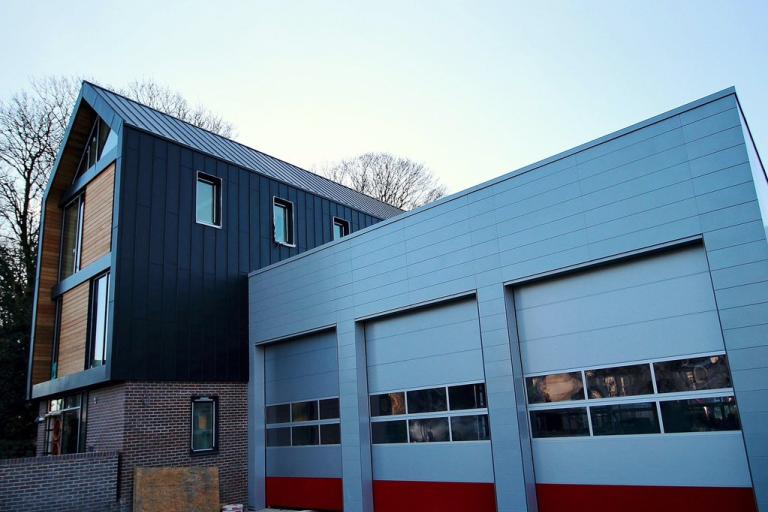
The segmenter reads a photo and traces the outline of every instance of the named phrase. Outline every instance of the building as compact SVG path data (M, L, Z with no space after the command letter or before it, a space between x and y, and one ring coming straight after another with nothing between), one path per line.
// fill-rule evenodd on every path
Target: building
M131 508L133 469L138 466L219 466L223 502L245 502L246 487L248 346L247 273L398 214L402 211L287 163L191 125L89 83L83 84L44 199L29 374L29 397L40 401L38 448L40 456L111 450L120 451L118 491L121 508Z
M766 242L768 183L734 90L728 89L249 274L250 378L248 408L249 505L353 511L522 511L651 510L768 511L768 246Z

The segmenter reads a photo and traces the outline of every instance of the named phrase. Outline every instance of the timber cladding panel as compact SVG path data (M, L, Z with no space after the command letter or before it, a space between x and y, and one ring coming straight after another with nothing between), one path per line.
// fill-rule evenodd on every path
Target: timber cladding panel
M81 259L81 269L110 252L111 246L112 220L115 170L115 164L113 163L87 185L85 195L85 206L83 224Z
M84 371L88 318L89 294L90 287L88 281L65 293L62 298L60 335L59 340L58 377Z

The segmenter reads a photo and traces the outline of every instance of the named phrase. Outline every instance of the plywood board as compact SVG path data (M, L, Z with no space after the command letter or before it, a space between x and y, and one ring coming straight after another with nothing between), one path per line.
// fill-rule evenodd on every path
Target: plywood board
M219 472L217 467L166 467L162 468L134 468L134 489L133 502L134 510L138 512L218 512L220 507L219 500Z

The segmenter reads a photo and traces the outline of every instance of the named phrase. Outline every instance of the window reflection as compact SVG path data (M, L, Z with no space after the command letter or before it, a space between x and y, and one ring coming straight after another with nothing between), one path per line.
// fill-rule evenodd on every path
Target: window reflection
M465 441L486 440L490 439L490 432L487 415L478 415L474 416L455 416L450 418L452 439L454 441Z
M713 389L728 388L732 386L727 358L725 355L714 355L706 357L702 357L654 363L657 387L659 393L663 393Z
M317 420L318 416L317 405L317 401L309 401L305 402L291 403L292 418L292 422L309 421Z
M735 396L721 397L667 401L660 402L662 416L666 432L676 433L681 432L724 431L741 429Z
M405 394L401 392L373 395L370 396L370 410L373 417L377 416L400 415L405 414L406 410L405 405Z
M644 364L585 371L585 376L587 381L588 393L589 398L593 399L651 394L653 393L653 389L649 364Z
M559 402L573 400L584 400L584 395L582 378L580 372L565 373L553 374L542 376L529 377L526 379L528 400L530 404L552 402Z
M618 435L659 433L660 429L655 401L650 403L621 404L602 406L594 406L590 408L593 432L594 435Z
M445 442L449 441L448 418L426 418L424 419L415 419L409 420L409 424L410 442Z

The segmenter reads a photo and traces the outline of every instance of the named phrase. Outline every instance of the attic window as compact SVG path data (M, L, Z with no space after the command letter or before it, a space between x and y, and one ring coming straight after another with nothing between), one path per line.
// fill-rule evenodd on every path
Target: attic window
M75 175L75 179L81 176L88 170L95 165L104 153L114 148L117 144L117 138L114 132L110 128L101 118L97 117L92 127Z

